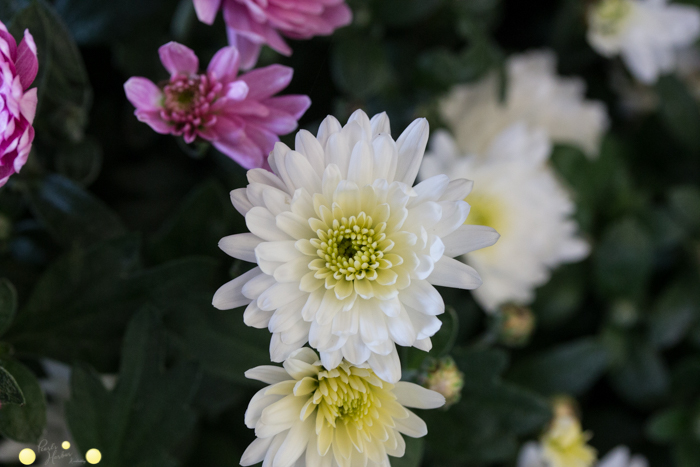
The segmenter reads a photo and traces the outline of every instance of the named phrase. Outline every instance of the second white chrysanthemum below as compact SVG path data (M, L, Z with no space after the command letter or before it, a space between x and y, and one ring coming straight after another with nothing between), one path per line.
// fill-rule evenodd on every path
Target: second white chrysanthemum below
M452 258L495 243L499 236L493 228L464 225L470 208L465 199L473 184L464 178L451 181L447 175L437 175L413 187L429 136L426 119L415 120L395 142L392 138L386 113L370 119L361 111L356 111L343 128L333 116L324 120L316 137L303 130L296 135L296 151L279 142L268 159L273 173L258 168L248 172L249 186L231 192L235 208L244 215L250 232L221 239L220 248L235 258L257 263L257 267L219 288L212 303L221 310L247 305L243 320L250 326L269 329L273 334L270 349L272 361L280 362L307 342L319 351L324 365L330 371L344 359L356 365L367 362L380 378L393 383L400 379L401 369L395 344L430 350L430 338L442 325L436 316L444 312L444 302L433 285L472 289L482 284L476 270Z
M383 381L366 365L353 365L344 361L334 370L325 370L315 352L307 347L293 353L282 368L273 366L261 366L245 372L248 378L261 381L270 385L260 390L251 401L245 416L246 425L255 431L257 438L247 449L241 458L241 465L248 466L264 461L263 465L271 467L348 467L353 466L390 467L388 455L402 458L406 449L401 433L411 437L423 437L427 432L427 427L419 417L405 407L428 409L440 407L446 402L442 395L411 383L399 382L395 385Z

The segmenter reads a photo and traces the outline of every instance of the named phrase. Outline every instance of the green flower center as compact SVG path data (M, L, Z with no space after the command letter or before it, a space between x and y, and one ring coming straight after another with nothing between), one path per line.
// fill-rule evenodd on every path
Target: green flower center
M366 279L373 280L377 278L377 271L384 254L378 246L386 237L384 231L386 227L385 222L373 227L373 219L362 212L357 216L353 216L349 218L334 219L332 226L325 232L319 232L319 238L311 240L312 245L317 249L319 257L325 261L325 266L333 275L336 280L344 279L351 281L358 279Z
M594 7L591 19L591 25L596 32L603 35L614 35L618 33L622 27L632 8L629 0L603 0Z

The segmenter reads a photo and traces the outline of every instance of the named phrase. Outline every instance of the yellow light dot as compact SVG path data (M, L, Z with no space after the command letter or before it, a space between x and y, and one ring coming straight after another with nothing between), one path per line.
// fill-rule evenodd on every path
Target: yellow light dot
M20 452L19 457L20 462L25 465L30 465L36 460L36 456L35 452L31 449L29 448L25 448Z
M62 444L62 448L65 450L68 450L70 447L71 446L70 442L66 441L65 440Z
M99 450L94 448L89 450L86 454L86 459L88 463L92 464L96 464L100 462L102 456Z

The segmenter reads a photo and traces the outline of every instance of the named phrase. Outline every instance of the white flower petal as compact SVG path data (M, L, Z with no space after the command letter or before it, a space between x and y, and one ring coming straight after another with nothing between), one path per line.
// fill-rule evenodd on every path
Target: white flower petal
M396 384L393 391L397 397L397 401L406 407L422 409L432 409L442 407L445 403L445 397L439 393L410 382L399 381Z
M395 180L406 184L412 186L418 173L428 140L429 134L429 125L427 119L416 119L401 135L397 141L398 157L398 163Z
M428 280L431 284L441 286L465 289L473 289L479 287L482 283L481 278L475 269L455 259L444 256L439 261L435 263L434 269Z
M428 431L426 423L411 411L407 411L409 414L408 418L404 419L396 419L395 421L398 431L408 436L415 438L422 437L426 435Z
M463 225L450 234L442 238L445 248L444 255L453 258L477 250L488 247L496 243L500 236L496 230L490 227L474 225Z
M230 256L249 262L256 262L255 249L256 246L264 240L250 233L243 233L241 234L233 235L222 238L218 244L220 249Z
M242 290L244 285L250 280L262 274L260 268L256 267L232 280L220 287L214 295L212 303L215 308L222 310L226 310L236 308L248 304L251 300L243 295Z
M291 379L290 376L282 367L266 365L264 366L259 366L246 371L245 374L246 378L260 381L267 384L274 384Z

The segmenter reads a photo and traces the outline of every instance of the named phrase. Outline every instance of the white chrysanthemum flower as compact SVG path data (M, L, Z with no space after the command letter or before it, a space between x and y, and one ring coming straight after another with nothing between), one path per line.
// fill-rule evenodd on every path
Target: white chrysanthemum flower
M660 74L672 72L676 65L676 54L678 50L693 43L700 34L700 10L696 7L688 5L668 5L665 0L601 0L590 9L588 16L589 27L587 36L590 44L601 55L608 57L620 55L634 76L641 81L648 84L654 83Z
M507 79L504 101L500 99L500 80L495 72L479 82L456 86L441 103L440 112L455 136L459 147L463 153L483 155L495 137L512 124L521 121L533 128L544 130L552 141L577 145L591 157L597 155L602 136L609 124L605 106L600 102L585 99L585 82L578 78L562 78L556 74L556 55L549 51L535 51L524 54L511 56L506 63Z
M442 395L408 382L399 382L394 385L381 380L366 364L354 365L344 360L335 369L325 370L314 350L303 348L294 352L284 363L284 367L262 366L249 370L245 376L271 385L260 390L251 401L245 415L245 424L256 432L257 439L244 451L240 465L247 466L263 461L264 467L348 467L353 466L390 467L388 455L399 457L404 456L405 444L401 434L413 437L421 437L428 433L424 421L405 407L430 409L442 406L446 400Z
M438 175L412 188L428 139L428 122L424 119L415 120L395 142L390 135L389 121L385 113L370 119L361 111L356 111L343 128L332 115L323 121L316 138L304 129L297 134L295 151L278 142L269 159L273 174L260 168L248 171L249 186L231 192L233 204L245 217L250 232L223 238L219 246L232 257L257 263L257 267L219 288L212 303L221 310L247 305L243 320L250 326L268 328L273 334L270 349L272 361L280 362L307 342L319 351L326 369L336 368L343 359L357 365L367 362L384 381L398 382L401 372L395 344L430 350L430 338L442 325L437 316L445 311L443 300L433 285L472 289L482 283L477 271L452 258L494 243L499 236L493 229L464 225L470 207L464 200L473 186L469 180L451 180L445 175Z
M485 283L474 292L475 299L488 311L493 311L500 305L507 303L526 305L534 299L534 289L550 280L550 270L562 263L580 260L589 253L589 245L577 236L577 224L570 218L576 207L546 161L552 148L544 132L530 130L522 123L511 126L498 135L483 155L462 155L451 136L445 132L438 132L434 136L420 172L421 178L431 177L438 173L448 173L452 178L467 177L475 181L474 190L466 199L471 204L471 213L466 222L494 227L502 236L496 245L464 255L461 259L479 270Z

